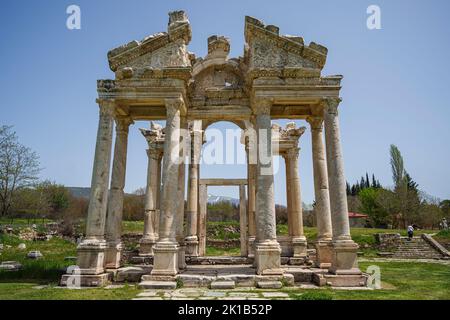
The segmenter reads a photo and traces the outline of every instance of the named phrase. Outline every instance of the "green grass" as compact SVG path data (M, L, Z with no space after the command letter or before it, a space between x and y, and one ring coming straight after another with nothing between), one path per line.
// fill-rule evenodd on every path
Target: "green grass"
M22 269L16 272L0 271L0 281L31 280L53 281L58 282L65 269L65 268L74 263L73 261L65 261L64 258L68 256L76 256L76 244L70 242L57 237L53 238L49 241L24 241L15 236L0 234L0 243L3 243L5 247L0 258L1 261L16 261L22 264ZM42 258L34 260L26 257L27 253L33 250L37 250L44 254ZM21 243L25 243L26 249L21 251L16 247ZM5 248L8 244L12 248Z
M439 241L440 240L448 242L450 241L450 230L441 230L432 237Z
M226 249L208 246L206 248L206 256L240 256L240 248L234 248Z
M51 286L40 289L32 288L38 285L35 283L0 283L0 300L128 300L136 297L137 293L142 292L133 285L127 285L122 288L108 289L101 288L89 289L83 289L79 290L75 289L64 289Z
M336 300L450 300L450 267L447 265L432 263L400 262L361 262L359 265L362 271L365 271L369 265L376 265L380 267L381 273L382 289L376 290L342 290L326 288L305 290L297 289L292 290L284 289L289 294L291 298L301 300L327 300L331 299Z

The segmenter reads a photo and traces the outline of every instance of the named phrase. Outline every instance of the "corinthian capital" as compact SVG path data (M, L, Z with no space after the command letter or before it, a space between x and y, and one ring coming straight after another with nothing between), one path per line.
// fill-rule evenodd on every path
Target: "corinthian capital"
M310 124L312 130L322 131L323 129L323 118L321 117L309 117L305 120Z
M299 157L299 154L300 148L296 147L295 148L291 148L285 152L285 158L288 160L292 160L297 161Z
M342 100L341 98L337 97L326 97L322 99L322 103L324 107L324 111L329 114L332 114L337 115L338 113L338 108L339 104Z
M129 126L135 122L129 117L118 117L115 119L116 125L116 130L117 134L128 134L129 130Z
M154 145L152 146L150 146L150 148L146 150L147 152L148 157L154 160L158 161L160 159L161 151L162 150L156 149L158 148Z
M173 117L176 113L176 112L180 111L184 104L184 102L182 98L167 98L169 99L165 99L165 104L167 115L167 117Z
M112 117L114 115L115 109L115 100L111 99L97 99L97 104L98 102L99 108L100 116L108 116Z

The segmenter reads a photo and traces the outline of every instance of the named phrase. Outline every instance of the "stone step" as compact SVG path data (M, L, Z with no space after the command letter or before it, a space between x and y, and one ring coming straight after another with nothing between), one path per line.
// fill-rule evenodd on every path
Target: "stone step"
M149 281L143 281L139 283L139 287L143 289L163 289L167 290L176 289L177 285L175 281L153 281L147 280Z
M235 282L236 281L213 281L212 283L211 281L210 288L213 289L234 289L236 285Z
M282 288L282 284L281 281L258 281L257 283L257 287L263 289L278 289Z

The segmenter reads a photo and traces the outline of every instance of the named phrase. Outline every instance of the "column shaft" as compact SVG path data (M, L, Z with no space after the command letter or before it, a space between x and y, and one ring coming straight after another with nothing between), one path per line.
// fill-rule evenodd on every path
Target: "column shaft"
M99 103L100 108L96 147L92 178L90 199L86 224L86 237L78 247L78 251L77 264L80 268L82 274L101 274L104 270L104 252L106 248L106 242L104 238L105 230L105 224L107 208L108 190L112 144L113 124L113 116L115 105L113 100L100 100Z
M319 117L312 117L307 119L311 126L313 169L314 180L315 200L315 207L314 209L316 217L318 233L316 244L316 254L317 258L316 265L321 268L328 268L331 266L332 258L332 229L328 181L327 167L325 153L325 149L323 141L323 120Z
M177 212L179 205L178 192L180 153L179 147L180 139L180 112L184 102L180 99L166 99L166 105L167 117L164 147L163 180L163 186L159 226L159 238L154 248L154 267L151 274L156 276L163 275L175 276L178 272L178 246L176 240L176 234Z
M158 177L160 174L159 162L160 156L159 151L150 145L147 151L148 159L147 178L147 182L145 198L144 227L143 237L140 241L139 255L144 256L153 255L153 248L158 238L156 230L158 215L158 209L157 200L159 185L158 185L160 178Z
M346 192L346 184L340 138L338 115L337 109L340 99L329 98L324 100L324 115L325 133L330 199L330 206L332 222L333 243L334 251L332 264L330 268L331 272L337 274L362 274L357 266L357 254L358 245L352 241L350 232Z
M114 156L110 190L106 222L106 239L108 247L105 254L105 268L116 269L121 266L121 257L122 245L121 240L124 192L126 169L127 149L129 125L131 124L131 120L127 118L125 119L116 119L116 137L114 151Z
M241 248L240 252L242 257L244 257L248 255L248 228L247 213L246 202L247 204L245 185L240 185L239 187L240 203L239 201L240 221L240 248Z
M276 224L274 194L274 183L273 172L271 119L270 116L271 103L268 101L258 101L256 106L257 112L256 119L258 143L257 178L256 205L257 243L256 247L255 262L258 274L282 274L283 272L280 268L280 259L281 249L276 236Z
M208 199L207 190L207 185L200 184L199 189L199 207L198 226L199 256L205 256L206 252L206 231L207 209L207 197Z
M304 236L301 192L299 172L298 168L299 148L295 148L287 151L287 160L289 169L290 183L290 188L291 200L290 204L292 208L291 211L292 239L293 253L294 258L305 258L307 255L307 246L306 237Z
M185 240L186 244L186 254L190 256L198 256L198 238L197 234L198 216L199 186L199 166L202 141L202 133L197 126L202 124L199 120L193 123L193 129L191 133L191 150L189 168L188 190L187 211L187 224L188 222L187 230L188 234Z

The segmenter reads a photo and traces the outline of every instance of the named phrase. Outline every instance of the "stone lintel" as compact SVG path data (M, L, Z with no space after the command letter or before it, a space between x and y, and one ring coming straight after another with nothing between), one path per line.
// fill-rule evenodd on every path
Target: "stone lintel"
M199 181L199 185L216 186L230 186L243 185L247 185L249 180L245 179L200 179Z

